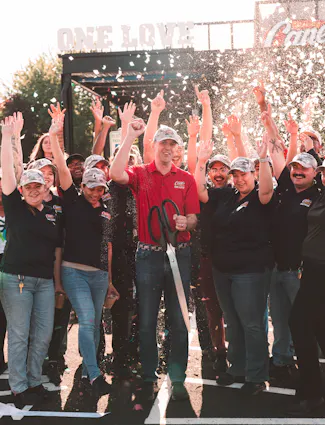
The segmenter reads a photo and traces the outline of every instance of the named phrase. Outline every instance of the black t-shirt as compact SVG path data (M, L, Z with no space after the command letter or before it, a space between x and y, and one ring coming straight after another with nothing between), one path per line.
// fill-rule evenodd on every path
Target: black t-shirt
M307 235L303 243L302 254L303 260L311 260L314 262L320 263L321 265L325 265L325 253L324 249L325 233L325 191L323 191L320 197L315 200L307 215L308 230Z
M311 206L320 194L320 190L316 184L301 192L297 193L294 185L290 177L290 171L285 167L278 180L278 186L276 190L277 201L277 205L274 212L272 223L272 243L274 250L275 260L279 270L295 270L299 268L302 259L301 256L302 244L307 232L307 215Z
M111 215L105 203L101 202L101 206L97 208L93 208L91 204L84 198L83 194L79 194L73 183L68 190L63 192L66 237L65 238L65 247L63 256L63 260L90 266L106 271L108 271L108 243L112 241L112 236Z
M52 208L45 206L40 212L38 209L30 207L22 198L18 190L16 188L11 194L7 196L3 194L3 203L5 212L7 232L7 241L1 267L5 273L49 279L53 278L53 268L55 257L55 247L62 247L62 230L56 213Z
M234 188L209 189L209 200L205 208L205 220L211 221L210 233L211 237L210 242L213 265L221 272L238 273L263 272L267 268L273 267L273 256L270 241L270 218L274 203L274 198L266 206L260 203L258 195L258 189L255 187L249 195L239 201L239 192Z

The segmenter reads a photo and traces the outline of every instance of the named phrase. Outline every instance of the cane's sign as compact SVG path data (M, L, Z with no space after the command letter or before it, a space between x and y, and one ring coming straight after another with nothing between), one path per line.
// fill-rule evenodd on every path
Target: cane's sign
M325 21L291 20L293 21L285 20L275 24L268 32L265 36L263 47L282 46L286 47L293 46L302 46L320 44L325 44Z

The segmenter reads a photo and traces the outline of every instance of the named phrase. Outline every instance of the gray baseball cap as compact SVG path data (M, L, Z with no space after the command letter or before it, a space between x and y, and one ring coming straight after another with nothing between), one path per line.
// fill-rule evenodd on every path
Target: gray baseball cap
M219 154L218 154L214 156L209 160L209 168L211 168L214 163L219 162L220 162L230 169L231 163L230 159L225 155Z
M33 183L39 183L45 185L45 182L43 174L40 170L34 169L29 169L24 171L23 170L20 181L19 185L22 187L28 184Z
M85 170L93 168L100 162L104 161L108 166L109 164L109 163L103 156L94 154L86 158L84 165Z
M173 129L167 126L163 125L161 125L159 129L156 132L153 139L154 142L160 142L164 140L170 139L176 141L178 145L183 146L183 141L176 131Z
M231 174L234 172L232 171L238 170L244 172L254 172L255 170L255 166L254 162L250 159L245 157L236 157L231 163L229 174Z
M89 188L94 188L100 186L101 186L107 189L107 182L105 174L103 171L96 168L89 168L84 172L82 180L82 184L86 185Z
M292 163L297 163L301 165L302 167L307 168L312 168L316 169L317 167L317 161L311 154L304 152L301 153L297 154L289 164L290 165L294 164Z
M317 173L322 171L325 170L325 159L322 164L322 165L317 167L316 170Z
M55 174L57 171L57 167L49 160L45 158L41 158L32 162L28 165L28 169L35 169L40 170L44 167L46 166L50 166Z

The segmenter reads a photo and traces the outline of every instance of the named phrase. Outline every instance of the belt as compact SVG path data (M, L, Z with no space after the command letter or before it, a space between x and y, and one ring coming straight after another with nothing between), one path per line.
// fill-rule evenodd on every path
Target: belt
M163 247L162 247L159 245L153 245L140 242L138 242L137 249L141 248L141 249L149 251L163 251ZM184 249L185 248L190 246L190 242L180 242L182 243L177 243L176 250Z

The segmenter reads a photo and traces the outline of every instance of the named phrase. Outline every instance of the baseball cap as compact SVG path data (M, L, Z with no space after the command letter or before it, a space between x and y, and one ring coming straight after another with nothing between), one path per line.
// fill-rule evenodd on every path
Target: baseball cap
M43 174L40 170L36 169L29 169L24 171L23 170L20 181L20 186L22 187L33 182L38 183L45 185L45 181L43 175Z
M55 174L57 170L57 167L49 160L45 158L43 158L33 161L29 164L27 169L34 169L39 170L46 166L50 166Z
M238 170L244 172L253 172L255 171L255 167L254 163L251 159L244 157L236 157L231 163L230 169L228 174L232 173L233 171Z
M293 159L288 165L290 165L294 163L298 163L299 164L305 168L312 168L316 169L317 167L317 161L311 154L304 152L297 154Z
M320 133L312 128L308 126L301 129L300 133L306 133L307 135L311 135L317 138L320 144L322 144L322 138Z
M94 154L95 155L90 155L90 156L86 158L84 166L85 170L93 168L100 162L104 161L108 166L109 164L109 163L103 156Z
M80 154L76 153L71 155L66 159L66 164L69 165L72 161L77 159L78 160L79 160L83 162L85 162L85 158Z
M270 165L271 166L273 167L273 163L271 157L268 155L267 154L266 158L268 162ZM258 161L259 163L260 158L258 157L253 158L252 159L254 162L255 165Z
M214 156L209 160L209 167L210 169L215 162L220 162L226 166L226 167L230 168L231 164L231 162L229 158L226 155L218 154Z
M103 171L96 168L89 168L84 172L82 180L82 184L86 185L88 188L92 188L100 186L107 188L107 182L105 174Z
M316 169L316 171L317 173L324 170L325 168L325 159L322 164L323 165L318 166Z
M154 142L160 142L169 139L176 141L178 145L183 146L183 141L176 131L173 129L167 126L163 125L161 125L159 129L156 132L153 139Z

